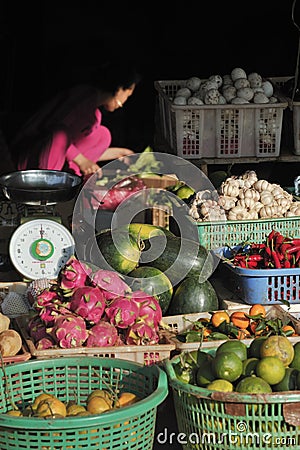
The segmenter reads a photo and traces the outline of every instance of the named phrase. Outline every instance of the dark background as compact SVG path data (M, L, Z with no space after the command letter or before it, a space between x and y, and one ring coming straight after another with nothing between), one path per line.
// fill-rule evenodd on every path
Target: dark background
M204 78L217 73L223 75L230 72L234 67L243 67L247 72L256 71L265 77L294 75L297 65L299 32L292 19L293 12L296 24L300 6L292 0L277 1L265 0L218 2L184 2L176 7L174 2L109 2L86 0L70 2L54 0L50 2L39 1L21 2L3 2L0 20L1 67L0 76L0 100L1 126L5 139L9 141L21 123L45 100L60 89L75 83L89 67L122 54L136 60L142 79L133 96L129 99L124 108L104 118L113 132L113 144L128 147L140 152L148 145L152 145L155 126L155 98L154 80L169 80L184 79L194 75Z

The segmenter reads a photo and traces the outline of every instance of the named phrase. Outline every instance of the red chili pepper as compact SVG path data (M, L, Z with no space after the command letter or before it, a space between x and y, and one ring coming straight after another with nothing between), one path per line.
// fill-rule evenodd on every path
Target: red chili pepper
M287 258L284 262L284 268L290 268L291 267L291 263L290 262Z
M294 245L289 242L284 242L280 247L280 252L283 254L285 254L287 251L289 249Z
M246 258L247 261L261 261L263 260L263 256L259 254L253 254L251 255L250 255L247 257Z
M291 240L290 239L291 244L296 245L300 245L300 238L295 238Z
M276 251L272 251L271 256L272 254L272 256L273 261L276 269L281 268L281 263L278 257L278 255Z
M271 242L273 239L275 235L275 231L273 228L272 230L267 237L267 242L270 243L271 243Z
M290 254L298 252L300 249L300 244L296 245L294 245L288 249L286 251L287 254Z
M282 234L278 232L278 233L275 234L274 239L275 243L275 247L277 248L281 245L283 244L285 238Z

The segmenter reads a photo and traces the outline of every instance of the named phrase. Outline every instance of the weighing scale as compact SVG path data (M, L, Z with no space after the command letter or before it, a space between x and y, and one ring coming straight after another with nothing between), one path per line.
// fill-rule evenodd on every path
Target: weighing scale
M10 238L9 255L12 263L18 272L27 280L32 280L44 278L51 279L57 278L60 270L75 252L75 242L71 233L61 222L60 218L55 213L53 206L59 202L71 200L77 193L81 185L81 178L75 175L57 171L34 170L32 171L22 171L0 177L0 182L5 196L11 200L24 204L24 213L20 220L21 224L17 227ZM48 205L53 207L49 209Z

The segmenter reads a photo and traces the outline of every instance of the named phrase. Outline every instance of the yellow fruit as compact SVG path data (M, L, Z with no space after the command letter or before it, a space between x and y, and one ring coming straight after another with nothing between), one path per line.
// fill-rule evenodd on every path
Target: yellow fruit
M187 199L193 195L194 195L195 191L190 187L186 185L182 185L176 192L176 195L181 199Z
M23 415L21 411L17 410L11 410L9 411L5 414L12 416L19 417Z
M269 393L273 392L271 387L266 381L259 377L255 376L249 376L240 380L237 385L235 389L237 392L242 393L256 394L265 393Z
M76 415L80 412L82 412L86 411L86 408L82 405L77 404L73 404L67 407L67 415L70 416Z
M67 415L67 411L66 406L63 402L58 399L54 397L52 398L46 398L42 401L39 404L37 409L36 410L36 415L40 417L53 416L65 417Z
M233 385L230 381L221 379L218 379L214 380L205 387L210 390L214 390L224 392L232 392L233 390Z
M282 381L285 375L285 367L281 359L275 356L268 356L260 359L256 366L256 372L257 376L265 380L268 384L273 385L278 383Z
M109 405L112 406L113 402L112 396L109 391L102 389L95 389L88 395L87 399L87 403L94 397L99 397L104 398Z
M35 411L38 407L40 403L46 399L51 398L55 398L55 396L51 394L45 393L41 393L35 398L33 404L32 403L31 408Z
M231 352L222 352L218 354L217 353L212 363L214 372L215 372L217 378L223 379L232 382L237 380L242 374L243 369L243 365L242 361L235 353Z
M131 405L139 400L139 397L134 394L130 392L123 392L119 395L116 407L122 407Z
M286 368L289 364L293 361L294 355L294 348L292 344L287 337L278 335L273 335L268 337L262 344L260 348L260 354L261 358L268 356L277 356L283 363Z
M263 305L259 304L256 304L252 305L249 311L249 315L252 316L262 315L260 316L262 317L266 317L266 309Z
M86 410L92 414L100 414L111 409L111 405L110 404L107 400L102 397L98 396L94 396L88 401Z
M211 322L214 327L219 327L221 323L226 322L226 323L230 323L230 318L229 314L225 311L218 311L213 313L211 318Z
M239 328L244 330L247 329L250 323L250 319L246 316L244 312L240 311L235 311L230 315L230 319L233 325Z

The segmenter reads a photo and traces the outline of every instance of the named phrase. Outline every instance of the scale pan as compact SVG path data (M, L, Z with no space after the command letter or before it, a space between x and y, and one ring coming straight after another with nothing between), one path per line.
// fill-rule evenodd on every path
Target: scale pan
M0 176L0 186L5 197L13 202L31 205L47 205L70 201L77 195L82 185L82 178L76 175L66 172L54 170L26 170L14 172Z

